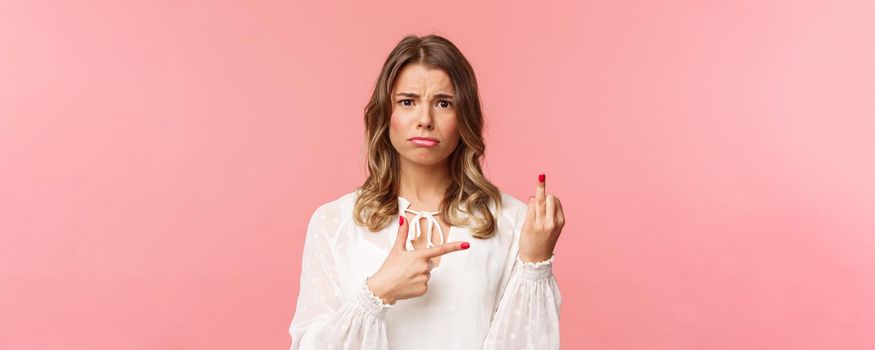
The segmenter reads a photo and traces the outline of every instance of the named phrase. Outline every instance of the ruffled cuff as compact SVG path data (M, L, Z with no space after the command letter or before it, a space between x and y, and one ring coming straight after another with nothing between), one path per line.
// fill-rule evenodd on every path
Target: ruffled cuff
M357 307L370 317L377 318L382 318L386 311L395 305L385 303L367 287L367 282L370 277L365 277L361 283L359 292L354 297Z
M555 259L555 254L552 254L550 258L544 261L538 262L523 262L517 254L517 261L520 265L519 271L522 278L527 280L538 281L548 278L552 275L552 264Z

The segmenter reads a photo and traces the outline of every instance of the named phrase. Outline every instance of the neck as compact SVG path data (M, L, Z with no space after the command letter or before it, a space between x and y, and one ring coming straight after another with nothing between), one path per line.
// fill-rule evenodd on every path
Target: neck
M400 175L399 196L403 197L413 202L422 203L429 207L437 206L443 198L447 189L451 183L447 161L442 162L434 165L425 165L412 163L402 159L400 165Z

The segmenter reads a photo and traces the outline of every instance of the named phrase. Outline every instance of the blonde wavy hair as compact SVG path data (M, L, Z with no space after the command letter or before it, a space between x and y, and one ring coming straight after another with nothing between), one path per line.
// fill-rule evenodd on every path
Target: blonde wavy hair
M499 189L484 176L480 164L485 154L485 145L482 134L484 124L476 80L472 67L456 46L445 38L434 34L422 37L410 35L403 38L390 53L383 66L369 102L365 108L365 142L368 176L363 185L356 189L357 196L353 211L354 223L368 227L373 233L398 220L398 192L400 184L399 155L390 142L388 130L392 111L391 94L398 74L405 65L412 63L424 64L441 69L451 78L455 91L455 106L457 113L457 122L461 140L449 158L451 181L440 204L440 212L444 214L444 221L453 226L468 225L472 219L476 224L470 229L474 238L488 238L494 235L501 209L501 195ZM496 207L496 218L490 211L490 202ZM464 210L468 215L464 217L457 216L457 210Z

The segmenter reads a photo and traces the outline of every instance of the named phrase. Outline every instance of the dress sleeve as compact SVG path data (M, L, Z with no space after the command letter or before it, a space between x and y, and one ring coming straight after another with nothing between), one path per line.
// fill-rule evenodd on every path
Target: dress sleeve
M518 256L518 242L521 228L517 227L511 252L512 266L509 279L503 290L484 343L483 349L532 349L542 350L559 349L560 338L559 329L560 308L562 301L558 285L552 271L555 254L545 261L533 263L523 262Z
M330 234L332 230L327 225L332 213L323 206L315 211L309 222L303 249L299 292L296 304L296 309L289 328L291 339L291 350L326 349L373 349L384 350L388 349L387 327L383 316L387 310L395 306L386 304L366 288L367 277L363 279L351 293L344 293L338 271Z

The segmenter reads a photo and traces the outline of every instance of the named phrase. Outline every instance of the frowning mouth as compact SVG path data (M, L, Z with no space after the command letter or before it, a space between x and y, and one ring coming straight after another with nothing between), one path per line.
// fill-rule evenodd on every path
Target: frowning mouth
M437 139L428 137L413 137L409 139L409 141L416 145L426 147L430 147L434 146L440 142Z

